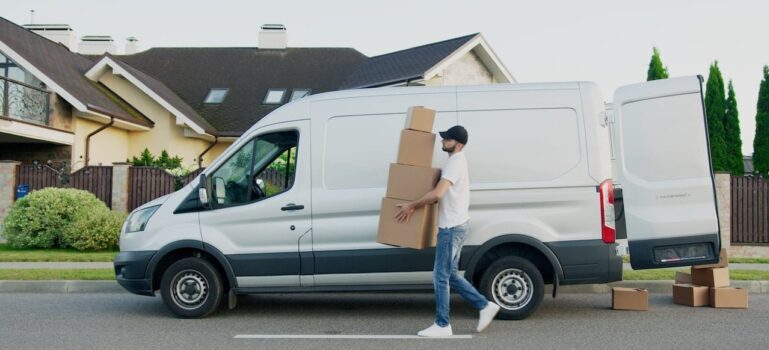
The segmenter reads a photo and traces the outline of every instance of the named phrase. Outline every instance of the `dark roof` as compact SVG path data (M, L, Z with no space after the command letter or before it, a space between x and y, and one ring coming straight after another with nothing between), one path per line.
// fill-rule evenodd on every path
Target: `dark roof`
M111 59L122 68L132 75L160 97L206 131L208 133L216 135L216 129L202 117L176 94L163 83L115 57L109 54L104 55Z
M140 114L130 113L119 106L109 97L103 93L90 81L84 75L93 65L92 61L87 58L72 52L62 45L49 40L26 29L0 16L0 40L25 59L79 101L86 105L87 109L112 116L119 119L149 127L153 123Z
M476 32L470 35L424 45L369 58L345 80L339 89L364 88L391 84L408 80L422 78L422 74L478 35Z
M353 48L289 48L281 50L250 48L153 48L133 55L117 56L122 61L155 78L177 95L217 130L218 136L238 136L280 105L266 105L262 103L268 88L288 88L285 99L290 97L291 89L310 88L313 94L338 90L344 79L363 62L368 58ZM204 99L212 88L225 88L230 89L221 104L203 104Z

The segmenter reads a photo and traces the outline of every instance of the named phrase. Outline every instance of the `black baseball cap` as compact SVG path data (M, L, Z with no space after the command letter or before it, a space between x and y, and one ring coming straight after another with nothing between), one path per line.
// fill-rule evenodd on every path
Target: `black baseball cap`
M444 139L449 139L454 140L462 144L466 145L468 140L468 134L465 128L460 125L456 125L447 130L448 131L439 132L440 136Z

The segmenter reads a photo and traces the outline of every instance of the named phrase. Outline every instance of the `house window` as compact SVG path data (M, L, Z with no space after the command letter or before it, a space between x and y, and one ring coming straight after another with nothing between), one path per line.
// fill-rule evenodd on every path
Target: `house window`
M283 102L284 94L285 96L286 89L278 89L270 88L272 89L268 89L267 94L266 94L264 99L263 104L279 104Z
M44 88L45 86L41 81L31 74L27 72L21 68L10 59L1 53L0 54L0 76L4 77L28 84L33 86L38 87Z
M290 100L291 101L302 98L309 95L310 93L310 89L293 89Z
M217 104L222 103L225 97L228 92L228 88L212 88L209 92L207 96L204 101L204 103L209 104Z

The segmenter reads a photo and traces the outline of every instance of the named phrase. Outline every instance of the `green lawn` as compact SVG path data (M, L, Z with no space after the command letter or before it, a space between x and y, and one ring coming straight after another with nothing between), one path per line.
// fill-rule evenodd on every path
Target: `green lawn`
M100 252L82 252L71 249L12 249L6 244L0 244L0 262L109 262L113 261L117 253L112 251Z
M745 258L731 257L733 258L729 258L729 263L738 264L736 263L741 263L748 264L746 263L757 264L769 264L769 258ZM629 257L627 256L623 256L623 260L625 263L629 263Z
M0 280L115 280L114 270L110 269L0 269Z
M654 270L643 270L639 271L629 270L623 270L623 280L673 280L675 277L675 271L681 271L688 272L690 269L656 269ZM753 270L730 270L730 278L733 280L769 280L769 271Z

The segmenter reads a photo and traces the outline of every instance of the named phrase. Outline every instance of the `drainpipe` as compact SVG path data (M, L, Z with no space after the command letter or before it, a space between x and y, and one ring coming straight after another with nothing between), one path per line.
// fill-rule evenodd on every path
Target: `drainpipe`
M85 150L85 166L89 166L90 154L89 156L90 140L91 137L114 124L114 117L110 117L110 121L108 124L104 125L103 126L88 134L86 139Z
M214 142L201 153L198 157L198 165L200 169L202 166L202 157L211 149L218 143L218 136L214 136L215 138Z

